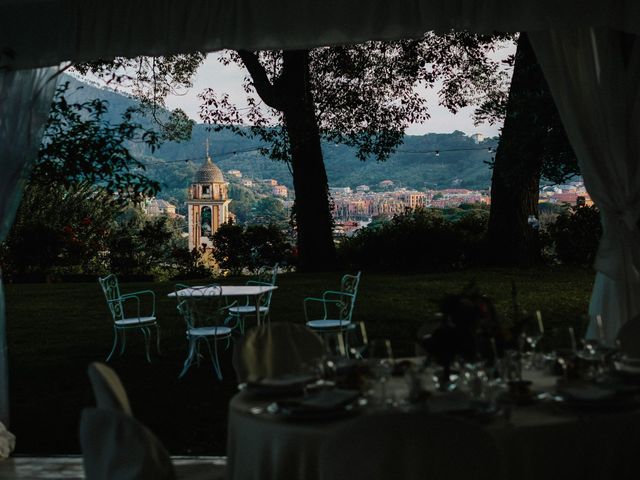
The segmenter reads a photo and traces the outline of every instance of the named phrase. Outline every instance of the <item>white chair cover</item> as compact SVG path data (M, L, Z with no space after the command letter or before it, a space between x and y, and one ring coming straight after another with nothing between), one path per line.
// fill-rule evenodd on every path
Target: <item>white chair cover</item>
M619 332L618 338L620 345L620 349L628 358L640 359L640 316L637 316L623 325Z
M88 366L88 373L96 399L97 407L103 409L112 409L126 414L131 416L132 412L126 391L115 371L103 363L95 362Z
M400 414L395 412L376 415L367 415L359 417L332 432L320 452L320 480L388 480L423 480L427 479L466 480L493 480L499 476L498 452L495 443L481 426L457 419L425 413Z
M157 438L146 428L131 416L113 409L99 409L89 408L82 411L80 426L80 439L86 476L87 480L172 480L176 478L169 454Z
M251 329L241 341L235 345L233 362L239 382L256 381L262 378L270 378L292 373L300 372L304 365L313 365L325 352L323 341L318 335L302 325L286 322L280 322L269 325L262 325Z

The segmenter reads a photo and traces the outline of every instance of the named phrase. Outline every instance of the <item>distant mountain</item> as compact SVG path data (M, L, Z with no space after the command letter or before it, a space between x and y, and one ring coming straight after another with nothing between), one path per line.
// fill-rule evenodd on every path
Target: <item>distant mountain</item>
M323 142L322 147L330 185L338 187L376 184L387 179L394 181L397 185L416 189L453 187L477 189L488 189L492 173L486 162L490 160L492 155L487 148L498 143L495 137L478 143L458 130L450 134L429 134L418 136L406 135L402 146L385 162L368 161L362 162L357 159L352 148ZM183 192L204 159L205 151L205 140L209 138L211 158L225 172L230 169L238 169L248 178L273 178L292 188L292 178L286 164L270 160L254 151L246 151L259 146L258 140L248 140L228 132L210 132L205 125L199 124L194 127L191 140L183 143L167 142L159 149L152 153L143 145L135 144L130 147L133 154L147 165L149 176L161 182L164 197L170 197ZM109 119L116 120L130 106L135 104L135 99L81 82L70 76L65 76L71 87L68 94L69 100L78 101L99 98L109 101ZM139 119L140 123L148 126L152 125L148 119Z

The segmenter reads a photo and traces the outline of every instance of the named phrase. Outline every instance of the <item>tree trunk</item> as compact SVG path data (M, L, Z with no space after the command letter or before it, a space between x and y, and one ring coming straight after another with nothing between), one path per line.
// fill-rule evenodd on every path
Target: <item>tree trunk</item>
M546 83L526 35L522 33L518 42L514 70L507 107L507 112L494 164L491 191L491 203L488 235L489 239L490 257L493 263L501 264L527 266L539 259L539 245L537 241L537 233L528 223L529 214L538 216L539 185L543 160L543 147L546 121L541 116L541 99L545 93Z
M305 271L321 271L335 269L336 255L332 234L333 223L328 196L328 182L321 149L320 136L309 80L309 50L299 50L297 51L285 51L283 55L283 73L278 88L288 93L282 98L284 118L291 149L293 180L296 198L295 211L298 241L299 269Z

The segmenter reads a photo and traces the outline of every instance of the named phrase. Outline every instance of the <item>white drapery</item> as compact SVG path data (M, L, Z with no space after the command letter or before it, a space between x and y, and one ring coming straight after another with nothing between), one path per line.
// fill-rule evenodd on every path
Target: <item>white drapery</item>
M635 50L624 60L617 31L640 33L640 1L563 0L400 0L393 2L378 0L271 1L257 0L0 0L0 73L0 132L0 212L3 229L11 223L21 188L14 175L36 155L38 132L44 122L53 85L41 90L38 86L47 74L16 70L117 56L155 55L193 51L210 51L223 48L245 49L296 48L359 42L367 40L417 37L427 30L465 29L478 32L505 31L528 31L581 164L587 188L603 212L605 234L596 265L598 272L590 312L604 315L610 339L621 323L638 311L638 236L632 225L637 218L638 200L632 189L638 190L636 118L637 68ZM4 317L0 309L0 420L8 416Z
M32 164L36 157L40 144L44 126L47 120L55 86L55 69L51 68L35 69L0 73L0 242L4 240L12 224ZM8 425L9 414L7 352L4 296L0 272L0 421Z
M119 56L156 55L194 51L210 51L224 48L241 49L287 49L360 42L373 39L393 39L419 37L426 31L457 29L483 32L504 31L527 31L584 26L606 26L620 30L640 32L640 3L635 0L419 0L306 0L0 0L0 65L11 65L17 69L60 64L65 61L82 61Z
M622 324L640 313L640 232L637 225L640 214L640 43L637 36L609 29L582 28L572 30L532 32L529 36L555 100L568 136L576 153L587 190L601 211L603 233L595 264L597 275L592 295L589 312L592 316L587 337L598 338L594 316L602 314L607 344L612 345Z

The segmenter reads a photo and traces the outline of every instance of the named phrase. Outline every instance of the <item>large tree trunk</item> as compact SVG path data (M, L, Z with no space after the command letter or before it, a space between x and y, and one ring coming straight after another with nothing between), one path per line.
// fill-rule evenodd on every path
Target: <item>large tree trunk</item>
M529 42L525 34L521 34L518 43L511 87L507 107L507 112L494 164L491 191L491 203L488 235L491 258L494 263L514 265L529 265L539 259L539 246L536 240L537 234L528 223L529 214L538 216L539 187L543 158L544 131L541 135L541 125L545 125L545 119L540 118L540 105L545 93L546 83Z
M288 93L283 99L283 112L291 149L293 180L296 198L295 205L295 214L298 238L299 268L305 271L316 271L329 270L335 267L336 255L332 235L333 224L328 195L328 182L321 149L320 136L309 80L309 50L285 51L283 57L283 71L280 88Z

